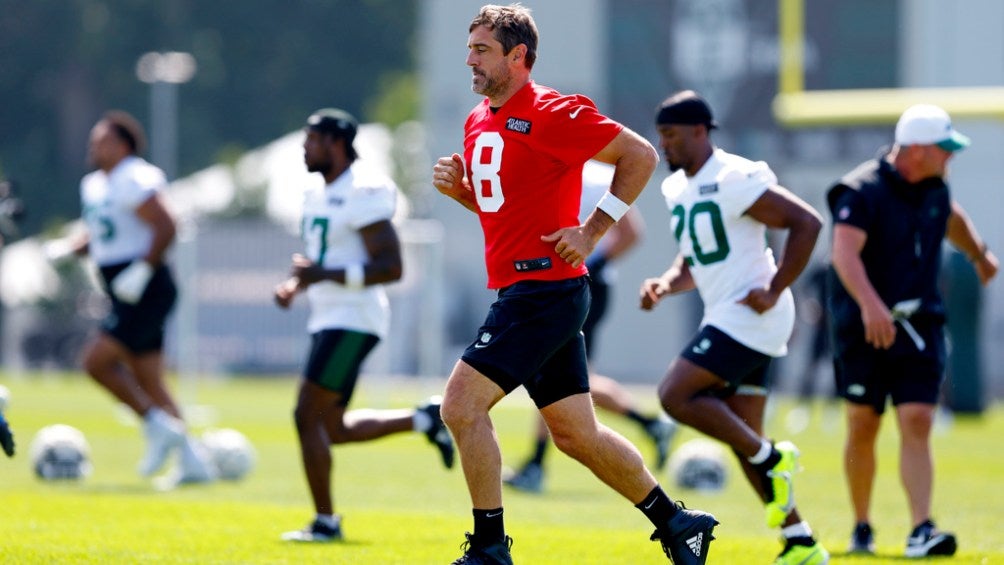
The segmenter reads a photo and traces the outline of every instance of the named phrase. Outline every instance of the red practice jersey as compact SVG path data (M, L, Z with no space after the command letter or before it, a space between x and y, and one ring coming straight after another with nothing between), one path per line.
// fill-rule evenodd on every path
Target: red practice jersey
M540 237L564 228L578 226L583 164L610 143L624 126L600 114L591 100L583 95L565 95L531 81L494 113L487 99L473 109L465 124L464 156L485 238L485 256L489 288L501 288L523 280L561 280L584 275L587 271L583 264L574 269L554 252L555 244L541 241Z

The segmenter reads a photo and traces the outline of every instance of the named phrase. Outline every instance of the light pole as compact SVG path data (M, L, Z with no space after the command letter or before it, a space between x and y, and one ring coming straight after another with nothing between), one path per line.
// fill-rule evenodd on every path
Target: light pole
M177 173L177 93L178 85L189 81L194 76L197 67L195 59L191 54L182 52L148 52L140 57L136 65L136 74L140 81L151 84L150 97L151 124L150 129L150 152L151 162L163 169L169 181L173 181Z
M139 80L150 85L150 161L163 170L169 183L175 180L177 174L178 122L177 99L178 86L191 80L197 69L196 61L191 54L182 52L147 52L139 58L136 65L136 74ZM187 396L190 404L194 402L194 386L198 368L197 335L197 279L196 228L194 218L182 217L179 221L175 261L178 279L188 286L179 292L176 326L176 333L178 346L176 364L180 379L189 389Z

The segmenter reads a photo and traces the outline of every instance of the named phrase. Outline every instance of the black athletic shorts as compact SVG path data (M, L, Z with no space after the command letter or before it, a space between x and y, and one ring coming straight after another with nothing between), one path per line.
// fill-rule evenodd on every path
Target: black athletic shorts
M679 355L694 364L705 369L728 382L728 386L720 391L716 391L715 395L724 398L741 391L755 392L759 394L765 393L768 387L768 369L773 357L749 348L713 326L705 325Z
M524 386L535 403L540 408L572 395L589 391L585 346L581 328L589 308L590 297L587 276L559 281L523 281L501 289L478 333L478 337L463 353L462 360L496 383L508 394L520 385Z
M170 270L164 263L155 270L139 302L131 304L120 301L110 289L111 280L131 264L129 262L99 268L105 289L111 301L111 308L109 313L101 323L101 330L121 343L135 355L163 350L163 345L166 320L176 302L178 291Z
M329 329L311 334L311 347L303 375L305 379L327 389L341 394L340 405L347 406L353 394L362 362L380 340L376 335L343 329Z
M879 350L866 343L861 328L851 328L843 332L836 331L834 346L834 369L837 392L849 402L873 406L878 414L883 414L889 398L895 406L909 401L936 405L943 379L946 359L946 348L943 327L941 321L925 322L922 318L910 322L924 341L924 349L920 350L905 330L898 325L895 342L889 350Z

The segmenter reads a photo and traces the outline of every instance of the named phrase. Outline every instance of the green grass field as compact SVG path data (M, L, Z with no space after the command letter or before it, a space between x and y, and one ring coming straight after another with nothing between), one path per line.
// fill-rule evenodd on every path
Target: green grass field
M6 413L17 435L19 451L14 460L0 457L0 563L276 563L447 564L459 556L464 531L471 529L470 504L459 468L443 470L434 449L419 434L402 434L371 443L336 449L335 505L344 518L345 542L331 545L293 545L279 541L281 531L301 528L312 516L290 415L295 387L294 379L224 379L176 384L197 433L208 427L233 427L245 433L257 447L258 463L251 475L239 483L218 483L161 493L134 472L143 444L134 419L87 379L75 374L0 379L12 392ZM656 543L647 540L652 528L638 511L565 456L552 451L544 496L506 492L507 532L514 538L513 557L522 564L651 564L667 562ZM843 413L817 406L807 430L790 437L800 446L805 471L796 478L799 508L834 555L832 563L900 563L909 523L897 470L895 422L888 417L881 439L881 456L873 516L880 556L873 558L843 556L852 523L840 466L843 437ZM1004 432L1004 410L997 408L979 420L959 420L934 438L937 462L935 516L943 527L957 532L961 549L952 564L1004 563L1004 493L999 487L1004 465L999 449ZM762 510L730 459L730 479L724 492L709 494L679 491L666 478L663 482L671 496L713 513L722 521L710 551L710 564L770 564L780 548L776 533L762 524ZM29 440L42 426L65 422L83 431L91 445L94 474L82 482L46 483L34 478L28 455ZM364 378L352 405L379 408L408 406L442 390L443 381L391 380L369 375ZM508 464L517 465L529 450L532 408L525 396L517 394L501 403L493 412ZM650 460L652 450L632 424L603 415L602 419L636 442ZM769 429L777 438L784 438L783 417L792 405L782 400L773 406ZM638 387L638 398L650 409L656 404L653 388ZM676 437L676 444L698 436L686 429Z

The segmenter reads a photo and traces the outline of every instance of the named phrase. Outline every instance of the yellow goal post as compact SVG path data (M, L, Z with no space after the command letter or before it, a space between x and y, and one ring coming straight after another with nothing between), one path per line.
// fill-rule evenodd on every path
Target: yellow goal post
M772 101L772 111L779 124L786 127L845 126L894 123L907 106L919 103L935 104L943 108L954 118L991 118L1004 119L1004 87L989 86L927 88L903 88L804 90L804 0L778 0L780 66L778 76L778 93Z

